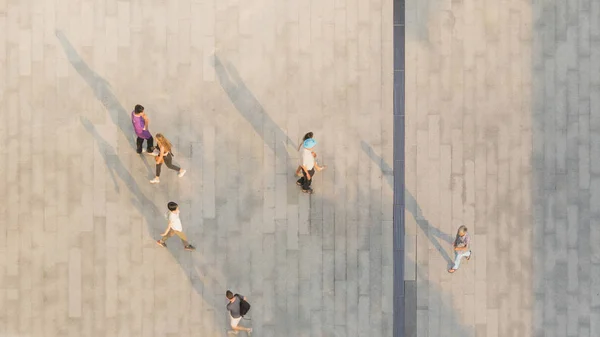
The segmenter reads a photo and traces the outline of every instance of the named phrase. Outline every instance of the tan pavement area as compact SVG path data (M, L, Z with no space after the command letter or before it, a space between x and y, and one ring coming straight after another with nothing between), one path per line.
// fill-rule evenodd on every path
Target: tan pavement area
M600 205L600 38L600 2L593 0L407 0L406 5L406 273L406 336L483 336L490 337L557 336L600 336ZM473 258L452 275L445 272L452 256L451 243L458 227L463 224L469 228L472 238Z
M225 292L228 288L247 296L252 306L248 325L254 327L254 336L391 336L392 326L392 189L388 182L392 171L381 172L381 162L392 163L392 1L162 0L46 0L0 0L0 157L5 159L0 168L0 257L0 337L53 336L225 336L228 325ZM129 114L135 104L143 104L150 119L150 132L161 132L174 143L174 162L188 170L183 179L163 166L160 185L150 185L154 170L153 158L136 154ZM304 132L315 132L319 162L329 167L315 176L313 196L303 195L295 184L296 147ZM170 200L180 203L184 231L198 250L190 254L173 237L165 250L154 243L166 226L163 215Z

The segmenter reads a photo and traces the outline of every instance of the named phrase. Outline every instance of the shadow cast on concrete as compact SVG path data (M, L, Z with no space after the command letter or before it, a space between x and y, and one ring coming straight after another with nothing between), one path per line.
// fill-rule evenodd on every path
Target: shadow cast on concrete
M472 337L479 336L481 332L477 330L474 326L468 326L461 322L458 313L461 313L460 307L454 303L452 293L441 289L438 284L434 284L429 281L429 272L424 272L419 268L417 268L418 281L404 281L406 298L405 299L405 319L406 323L403 337L440 336L457 336ZM439 304L439 307L420 306L418 302L435 303ZM417 286L425 288L427 292L417 291ZM421 295L420 302L417 298L417 293ZM415 261L406 261L411 265Z
M262 140L273 152L276 158L281 161L282 165L289 166L288 159L292 158L288 149L288 145L296 146L288 136L267 113L263 107L241 78L236 68L225 59L215 54L213 64L220 84L239 114L247 121ZM298 318L298 312L294 313L289 312L284 300L276 302L273 323L261 324L266 334L268 329L276 335L298 335L302 332L310 334L310 319L302 324ZM277 283L278 278L286 278L285 272L274 276L272 282ZM251 212L262 212L262 205L254 205ZM248 166L255 166L259 167L262 163L247 162ZM282 261L282 270L286 270L285 263L285 256ZM281 228L275 230L284 236ZM252 214L245 214L248 219L252 218ZM253 202L250 197L249 205ZM255 333L262 333L258 329Z
M455 310L452 305L444 305L452 302L451 295L442 293L438 286L429 283L429 273L424 273L418 265L416 269L419 281L418 287L426 288L428 303L442 303L443 308L419 308L417 304L417 294L423 294L423 290L417 292L417 281L404 281L405 293L405 324L404 337L431 336L475 336L475 329L470 329L459 322ZM405 190L405 206L421 229L440 254L448 263L448 268L453 264L453 260L448 253L442 246L440 240L450 245L454 242L452 236L443 232L431 225L423 215L422 211L415 199L408 190ZM380 156L376 154L371 146L365 142L361 140L361 148L380 169L389 185L393 190L393 170Z
M133 196L132 202L140 214L143 216L148 227L148 233L152 236L152 240L158 239L160 234L166 227L166 221L164 218L164 211L160 211L152 201L145 196L132 176L119 158L114 148L107 142L102 137L97 131L94 125L87 119L82 116L81 123L86 130L94 139L103 158L109 173L113 179L116 186L117 184L115 174L127 186L129 191ZM211 306L216 309L224 307L226 303L225 301L219 301L211 294L214 294L214 288L209 291L210 296L202 296L206 294L205 287L205 282L209 279L208 275L215 275L216 271L208 267L204 262L198 252L189 253L180 248L173 248L180 244L177 238L171 238L167 249L174 259L184 271L195 291ZM195 238L188 234L190 242L193 243Z
M132 136L134 133L131 123L128 111L121 105L118 99L112 91L108 82L89 67L69 41L62 31L58 30L55 33L69 61L73 67L85 81L93 91L95 97L99 100L109 113L112 121L120 129L132 148L136 149L136 145L133 140Z
M422 211L415 199L409 191L405 189L405 207L413 217L415 221L421 229L427 236L430 241L450 266L453 262L453 259L443 247L440 243L440 240L445 242L451 245L455 239L451 235L443 232L432 225L430 223L424 216ZM361 148L380 169L391 189L394 188L393 178L392 174L393 170L383 159L382 157L375 153L372 147L364 141L361 141Z
M148 171L148 178L151 179L155 177L155 168L152 167L148 161L148 160L147 156L140 156L142 157L142 161L144 165ZM153 156L152 163L153 164L155 164L155 161Z
M269 146L274 150L275 139L290 139L277 126L243 83L232 66L221 59L216 58L215 65L220 83L239 113L243 115L265 142ZM443 241L451 244L454 238L432 226L423 216L420 208L413 197L408 193L407 207L421 228L441 254L450 264L452 261L439 241ZM332 209L336 207L332 201L317 193L311 196L311 207L315 205L321 210L312 211L309 217L310 225L310 237L319 241L323 239L324 224L322 215L323 209ZM409 281L406 286L413 287L413 291L408 291L414 298L407 299L409 303L406 314L407 318L407 336L416 336L417 330L416 281ZM455 311L450 307L444 307L438 314L453 325L444 327L439 326L441 336L444 331L452 331L456 334L467 336L472 335L458 321ZM285 307L275 313L275 321L282 322L294 322L287 327L291 329L279 331L283 333L293 331L297 333L306 328L305 324L310 324L310 319L306 321L302 314L294 316L301 319L297 322L296 318L290 321L290 314ZM393 189L393 178L385 173L393 171L372 149L368 144L362 142L363 149L384 173L387 182ZM361 330L357 322L361 319L358 309L353 314L357 320L350 320L346 322L347 326L353 326L346 331L348 335L356 335L369 333ZM428 289L428 296L434 296L436 303L451 303L442 293L436 288L427 284L423 286ZM337 334L340 327L334 324L326 326L322 325L319 333L327 336ZM362 271L358 270L356 275L348 274L349 281L357 281L361 272L381 274L378 266L370 266L373 270ZM333 303L335 299L334 292L327 291L323 301ZM370 235L382 235L377 228L370 228ZM276 135L274 139L264 133L267 129ZM333 317L319 319L321 323L325 321L334 322ZM381 285L375 285L372 289L376 292L381 291ZM421 317L421 323L428 324L427 316ZM417 270L421 279L427 280L420 270ZM269 126L263 129L262 121ZM382 317L382 320L387 320L391 317ZM302 193L298 189L298 194L302 197ZM323 313L324 317L330 313ZM276 328L280 328L278 324Z
M135 198L136 207L145 218L149 226L149 232L152 233L160 229L155 225L160 221L157 221L160 212L153 202L146 197L141 190L133 177L129 172L120 159L116 151L97 131L95 126L85 117L80 117L81 124L94 139L103 158L106 166L117 189L118 185L115 175L128 187L128 189Z
M531 311L531 323L524 332L537 336L600 336L600 210L598 203L600 192L600 156L600 113L599 107L600 88L599 37L598 0L583 0L576 2L556 0L530 2L532 17L530 37L530 64L526 63L521 72L530 71L529 82L523 82L522 92L530 93L525 108L530 108L531 138L529 166L531 195L523 194L528 200L512 206L511 211L523 220L509 230L518 229L522 234L524 244L531 246L521 250L521 273L510 274L510 292L515 288L522 289L522 310ZM520 127L529 126L526 118ZM519 209L524 204L527 209ZM511 310L515 309L511 302Z
M166 224L163 217L163 212L159 211L155 204L145 196L127 169L123 164L114 148L98 133L94 125L87 119L81 117L81 122L84 127L96 141L117 191L119 191L116 175L122 180L134 197L132 201L139 212L144 217L148 227L148 233L152 236L156 235L152 240L158 239L158 235L165 229ZM128 111L120 104L118 99L112 91L108 82L89 67L71 44L63 32L57 30L56 35L69 61L74 68L92 89L95 96L108 111L112 121L121 131L134 150L136 147ZM213 288L205 292L205 282L214 279L207 275L222 275L217 271L213 270L205 263L198 253L188 254L180 248L172 248L176 245L170 244L167 249L185 273L196 292L211 306L217 310L225 310L226 300L220 301L212 294L216 293ZM153 163L149 164L145 157L141 158L150 175L154 177ZM195 242L195 238L188 235L191 243Z
M214 61L213 64L220 84L223 89L237 110L252 126L255 131L274 152L276 156L280 153L285 153L286 158L290 156L287 151L275 150L280 141L293 146L298 147L266 112L262 105L247 87L239 75L237 69L225 59L213 54Z

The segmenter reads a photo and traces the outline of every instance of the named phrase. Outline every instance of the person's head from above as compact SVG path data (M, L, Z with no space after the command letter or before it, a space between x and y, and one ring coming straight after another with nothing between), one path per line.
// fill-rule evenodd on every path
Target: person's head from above
M306 139L303 143L303 147L306 149L312 149L318 143L312 138L308 138L310 139Z
M137 104L134 109L135 113L136 114L140 114L144 112L144 107L141 105Z
M226 297L231 301L229 302L233 302L235 298L233 293L229 290L226 291Z
M156 139L158 144L164 148L165 148L166 151L170 151L172 147L171 143L169 141L163 134L159 133L158 132L155 136Z
M458 232L458 236L462 237L466 235L467 231L467 227L463 225L459 227Z
M305 140L313 138L313 132L309 132L305 134L303 138L303 141L305 141Z
M167 204L167 206L169 211L173 213L179 213L180 210L179 209L178 204L172 201Z

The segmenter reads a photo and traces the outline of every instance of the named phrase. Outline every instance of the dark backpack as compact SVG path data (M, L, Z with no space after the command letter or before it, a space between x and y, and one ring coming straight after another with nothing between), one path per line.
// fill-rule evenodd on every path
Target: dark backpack
M251 305L246 301L238 294L235 294L235 295L240 301L240 313L242 317L247 314L251 307Z

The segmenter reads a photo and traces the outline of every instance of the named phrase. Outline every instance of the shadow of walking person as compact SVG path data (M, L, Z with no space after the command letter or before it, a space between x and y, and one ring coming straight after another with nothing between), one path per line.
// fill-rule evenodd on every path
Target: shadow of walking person
M85 117L80 118L81 123L88 133L93 137L104 160L106 166L116 186L117 184L115 175L119 177L128 188L135 198L136 202L136 206L140 212L146 219L148 224L155 224L160 213L154 203L145 196L132 176L119 158L115 150L98 132L93 124ZM155 226L151 226L148 231L151 233L160 229Z
M291 144L293 147L297 147L288 136L266 112L264 108L247 87L235 68L226 60L214 54L214 66L217 77L221 86L239 113L248 121L255 131L263 140L275 153L279 160L288 159L289 154L286 146ZM284 154L284 156L279 156L279 154ZM284 146L280 146L283 142Z
M453 244L454 238L450 235L441 231L432 225L430 223L424 216L422 211L415 199L409 191L405 189L405 208L409 211L420 228L427 236L436 249L448 263L448 265L453 264L453 259L441 245L439 240L443 240L449 244ZM371 146L364 141L361 141L361 148L380 169L386 180L391 188L394 189L393 175L393 170L383 159L383 158L375 153Z
M129 117L128 111L122 106L117 98L112 91L108 82L91 69L74 48L62 31L58 30L55 33L69 61L73 67L92 89L95 96L103 105L108 111L112 121L115 125L119 127L125 137L132 148L136 148L132 137L133 131Z
M287 253L287 240L278 239L264 251L253 251L251 261L252 267L268 270L260 275L260 280L256 279L261 299L256 301L256 310L265 309L253 321L253 327L258 334L289 335L301 335L311 333L311 313L305 310L309 296L300 296L300 288L308 290L311 286L309 280L299 280L298 271L299 256L295 253ZM292 175L297 166L291 164L294 151L290 151L289 147L297 147L286 134L269 115L241 78L233 65L223 58L214 55L214 66L219 83L240 115L249 123L256 133L274 153L276 162L268 165L276 165L275 175ZM267 219L263 217L263 221L271 221L275 223L273 237L285 239L288 223L273 218ZM260 213L264 208L264 200L261 200L262 206L256 205L249 207L252 211L245 215L249 220L255 216L251 213ZM314 225L311 238L304 237L303 240L318 242L321 234ZM333 326L325 328L317 324L312 330L327 334L335 332ZM286 191L297 191L298 195L302 194L292 182L297 178L287 179ZM250 180L261 179L259 171L248 171L245 178ZM279 299L271 303L265 296L266 291L276 293ZM316 204L323 204L323 197L317 194L311 196ZM317 266L313 277L316 284L321 276ZM260 162L252 162L251 158L246 164L250 166L260 166ZM287 283L294 284L293 291L286 291ZM273 265L261 266L263 260L272 261ZM315 296L320 298L322 292L315 289ZM262 289L263 284L269 284L272 288ZM286 193L287 203L293 193ZM304 247L299 250L307 251L311 247ZM254 256L259 256L260 260L255 260ZM310 210L304 209L306 213L310 214ZM332 269L326 263L325 268ZM316 243L313 250L318 250Z
M154 242L158 238L157 233L161 233L166 228L166 222L164 215L166 208L162 211L149 199L146 197L133 177L119 158L115 150L98 132L93 124L84 117L80 117L81 123L86 130L94 139L103 158L109 173L113 178L115 185L117 185L116 176L126 185L129 191L133 196L132 202L140 214L143 216L148 227L148 232ZM223 301L219 301L214 295L218 290L225 286L217 284L206 291L205 282L211 282L216 279L223 279L222 277L218 278L222 273L209 267L198 253L187 254L183 249L173 248L177 245L168 245L167 249L174 259L184 271L190 282L197 293L215 309L220 309L224 306ZM193 243L195 238L191 237L189 241ZM210 277L207 275L217 275L217 277Z

